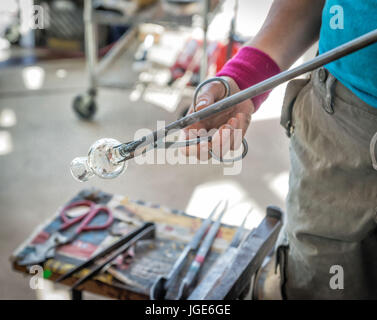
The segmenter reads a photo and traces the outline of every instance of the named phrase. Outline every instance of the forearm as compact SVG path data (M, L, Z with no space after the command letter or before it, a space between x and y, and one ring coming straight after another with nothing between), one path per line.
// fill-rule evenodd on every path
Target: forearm
M279 66L283 70L287 69L318 39L321 23L322 9L326 0L275 0L261 29L255 37L249 42L246 45L260 49L269 55Z

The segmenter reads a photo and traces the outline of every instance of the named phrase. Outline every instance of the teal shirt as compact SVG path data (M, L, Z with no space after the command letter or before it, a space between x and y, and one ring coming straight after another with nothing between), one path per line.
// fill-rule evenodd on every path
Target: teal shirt
M327 0L322 15L322 24L320 33L319 52L322 53L362 35L377 28L377 0ZM326 68L343 84L362 100L373 107L377 108L377 44L374 44L352 54L327 65Z

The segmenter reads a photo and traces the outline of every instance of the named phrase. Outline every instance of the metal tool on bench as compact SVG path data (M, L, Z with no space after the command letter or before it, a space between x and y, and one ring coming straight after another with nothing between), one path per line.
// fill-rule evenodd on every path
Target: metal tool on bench
M176 296L176 300L186 299L188 295L189 291L195 284L197 280L200 271L210 250L218 232L220 228L221 224L221 220L224 214L227 211L228 203L227 201L224 208L220 213L216 221L212 225L205 237L197 253L180 285L178 295Z
M190 299L197 297L205 296L213 287L215 287L216 283L221 276L229 271L236 256L245 238L245 224L247 219L252 211L251 208L246 215L243 221L240 226L239 226L228 247L222 255L216 261L206 276L204 281L199 284L192 292L190 295Z
M165 297L167 291L176 280L179 274L185 265L191 253L196 252L199 247L200 243L212 222L212 218L217 210L222 201L220 201L214 208L206 220L202 223L200 227L196 232L194 236L191 240L185 247L183 251L178 258L174 264L171 270L167 276L161 276L157 278L150 291L150 296L151 300L163 300Z
M187 300L221 300L238 299L243 298L250 288L252 277L261 266L265 258L273 249L280 230L282 226L282 219L283 213L279 208L272 206L268 206L266 212L266 216L256 228L247 233L243 241L239 244L238 248L229 248L226 250L236 251L229 256L225 253L220 257L210 269L204 278L192 292Z
M227 97L205 108L184 117L171 123L165 127L134 141L123 143L113 139L102 139L94 143L89 150L88 157L75 158L71 164L71 171L74 177L80 181L85 181L95 175L101 178L109 179L114 178L123 173L126 167L126 161L144 153L160 145L164 145L163 139L167 136L177 131L230 108L241 102L266 92L285 82L311 71L377 42L377 29L326 52L307 62L297 67L283 72L233 95ZM196 144L202 141L210 141L211 137L202 137L193 140L180 142L186 145ZM242 157L246 155L247 150L243 150ZM224 80L222 83L226 86Z
M33 245L32 250L18 261L18 265L30 265L39 264L50 258L54 257L56 248L61 245L67 244L75 240L82 232L87 231L102 230L107 228L113 223L113 216L111 211L105 206L98 205L94 202L87 200L83 200L81 201L73 202L62 209L60 213L60 217L63 223L58 230L51 234L47 240L43 243ZM89 209L87 212L76 217L70 218L68 215L68 211L79 207L88 207ZM107 214L107 220L102 225L90 225L91 221L100 214ZM71 236L61 233L79 222L81 222Z
M134 245L138 241L144 239L150 239L155 237L155 232L156 228L154 223L148 222L130 233L125 235L108 247L98 253L88 260L82 263L57 279L56 282L62 281L72 276L82 270L89 267L94 266L88 274L78 280L72 287L72 289L76 289L81 285L88 280L92 278L103 270L103 268L111 262L117 257L121 254L125 252Z
M238 248L241 242L242 242L245 230L245 224L247 220L253 209L254 208L250 208L248 212L246 214L240 226L238 227L236 232L232 239L232 240L229 246L230 248L233 247Z

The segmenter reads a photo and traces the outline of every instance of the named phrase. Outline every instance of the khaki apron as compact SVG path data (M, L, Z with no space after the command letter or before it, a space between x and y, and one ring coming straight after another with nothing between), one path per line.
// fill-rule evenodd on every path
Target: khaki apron
M377 169L373 167L377 151L373 141L377 132L377 109L366 104L340 83L326 69L322 68L313 72L309 79L292 80L288 85L283 107L281 122L290 137L290 158L291 168L287 201L287 214L277 244L277 261L280 269L282 296L288 299L377 299Z

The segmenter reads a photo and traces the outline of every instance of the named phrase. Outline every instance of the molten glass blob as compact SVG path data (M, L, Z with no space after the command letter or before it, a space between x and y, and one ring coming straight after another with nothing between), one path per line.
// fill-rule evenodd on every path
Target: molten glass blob
M70 167L71 173L74 178L79 181L82 182L88 181L88 179L92 177L94 173L93 172L89 167L88 164L88 157L78 157L72 160Z
M79 157L74 159L71 163L71 172L74 178L82 182L86 181L94 175L106 179L111 179L116 177L123 173L126 167L126 164L122 157L120 156L116 147L122 144L118 141L110 138L105 138L97 141L91 146L88 153L88 157Z

